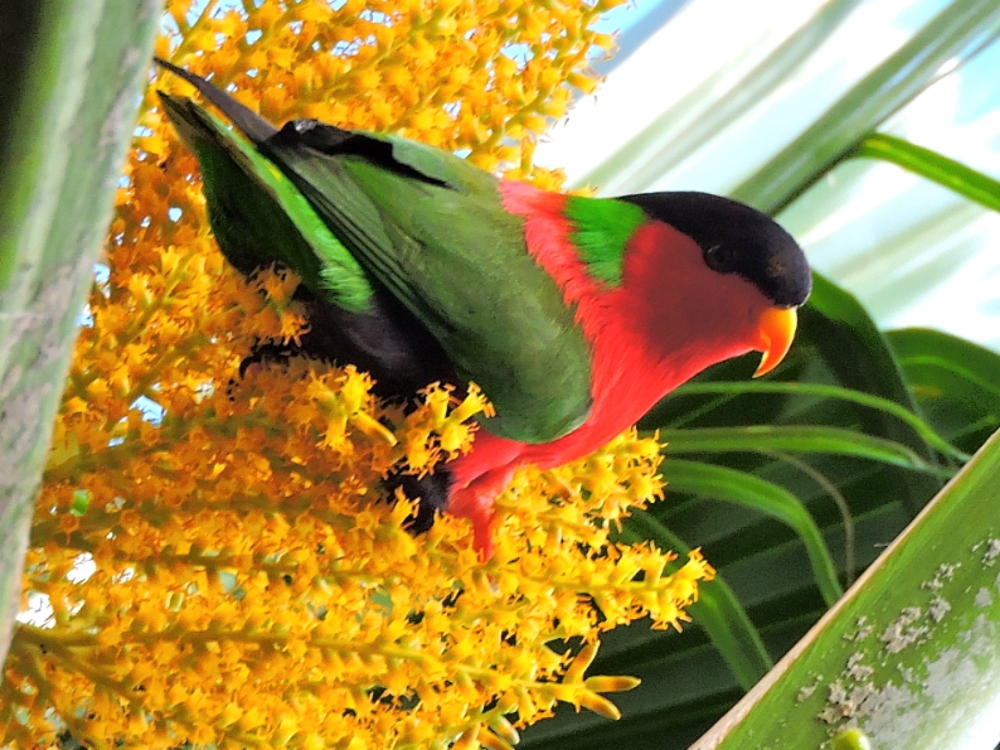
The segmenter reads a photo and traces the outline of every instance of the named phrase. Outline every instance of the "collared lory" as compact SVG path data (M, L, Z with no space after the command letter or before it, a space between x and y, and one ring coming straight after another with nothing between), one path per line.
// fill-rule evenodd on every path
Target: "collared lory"
M796 326L796 310L810 294L811 276L804 255L792 237L765 214L725 198L694 192L656 193L601 199L546 192L521 182L499 179L449 152L397 136L347 130L310 119L293 120L279 130L204 79L158 59L159 64L190 82L236 129L189 100L160 94L165 112L200 162L211 225L224 255L244 274L280 260L301 275L311 326L302 350L370 371L383 397L410 397L432 381L479 384L497 414L483 419L471 451L444 466L425 487L432 503L473 522L476 546L486 557L491 553L493 504L520 465L553 467L593 452L641 418L664 395L710 365L754 350L764 352L757 375L773 370L788 351Z

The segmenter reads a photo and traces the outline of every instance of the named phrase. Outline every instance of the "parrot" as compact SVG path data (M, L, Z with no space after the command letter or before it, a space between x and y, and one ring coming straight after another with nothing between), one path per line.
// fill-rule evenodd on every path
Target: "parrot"
M474 547L484 561L493 555L494 502L523 465L549 469L591 454L640 420L665 395L711 365L754 351L763 353L755 377L771 372L787 354L796 332L797 311L811 292L811 273L803 251L791 235L769 216L725 197L693 191L661 192L601 198L546 191L526 182L499 178L453 153L397 135L342 128L313 119L292 119L279 129L204 78L158 58L155 63L191 84L224 118L189 99L159 92L164 113L200 165L209 221L218 244L231 265L246 276L277 261L297 272L310 326L299 342L300 352L369 371L378 397L410 399L431 382L478 386L494 407L491 415L477 415L479 427L470 450L403 490L424 492L421 505L472 521Z

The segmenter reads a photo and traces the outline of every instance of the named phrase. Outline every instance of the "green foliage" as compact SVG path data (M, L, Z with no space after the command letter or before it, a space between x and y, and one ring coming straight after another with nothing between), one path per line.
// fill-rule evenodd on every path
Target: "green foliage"
M891 331L888 337L897 358L906 373L921 410L937 427L944 437L966 452L974 451L993 433L1000 428L1000 371L996 354L980 346L937 331L920 329Z
M833 731L843 738L848 727L859 727L864 733L856 743L833 747L864 747L860 742L866 734L871 747L942 748L989 750L1000 733L1000 716L996 711L996 665L1000 657L1000 642L995 638L1000 621L1000 597L996 596L997 562L1000 557L1000 515L996 511L997 487L1000 483L1000 436L997 432L866 573L864 585L854 586L825 619L824 626L810 633L754 693L737 707L738 720L725 729L716 728L693 746L693 750L739 750L761 746L755 738L765 736L769 747L822 748Z
M992 210L1000 210L1000 182L942 155L895 137L880 132L864 137L851 156L879 159L890 162L950 189Z
M962 0L948 5L910 40L849 91L809 128L758 172L734 191L733 197L768 212L777 213L841 161L854 154L859 143L882 123L934 81L945 63L959 64L973 55L1000 32L1000 7L992 0Z

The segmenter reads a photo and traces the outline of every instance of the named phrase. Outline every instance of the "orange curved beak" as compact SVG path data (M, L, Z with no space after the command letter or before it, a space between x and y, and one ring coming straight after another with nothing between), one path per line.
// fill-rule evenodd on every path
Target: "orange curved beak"
M758 337L755 349L763 352L763 357L753 377L759 377L773 370L784 359L793 341L797 325L797 308L777 308L773 307L765 310L759 318L757 331Z

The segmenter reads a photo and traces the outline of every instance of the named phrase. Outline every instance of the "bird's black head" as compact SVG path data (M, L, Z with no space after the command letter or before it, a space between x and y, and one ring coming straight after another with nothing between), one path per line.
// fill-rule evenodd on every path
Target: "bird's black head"
M777 307L796 307L804 303L811 290L811 274L803 252L793 238L770 217L748 206L726 198L700 192L662 192L624 196L618 199L637 205L651 218L663 221L691 238L700 246L706 265L720 273L736 273L754 284Z

